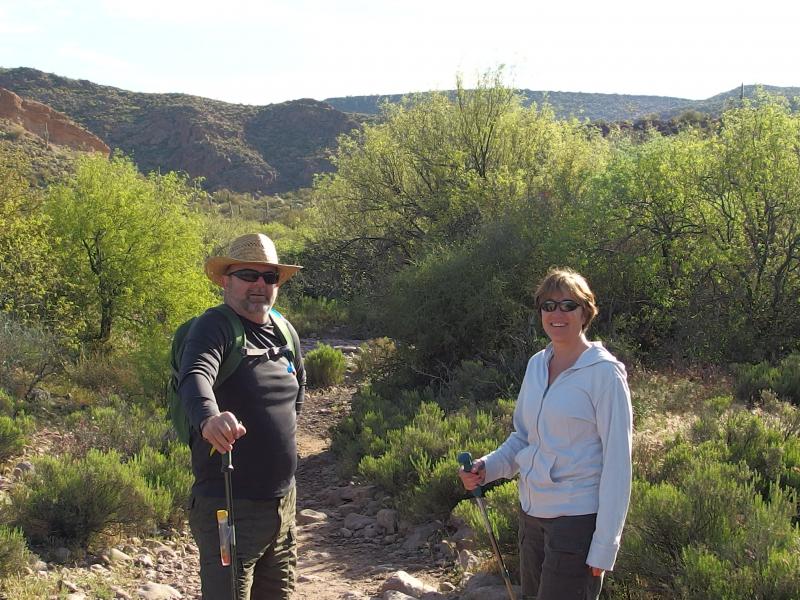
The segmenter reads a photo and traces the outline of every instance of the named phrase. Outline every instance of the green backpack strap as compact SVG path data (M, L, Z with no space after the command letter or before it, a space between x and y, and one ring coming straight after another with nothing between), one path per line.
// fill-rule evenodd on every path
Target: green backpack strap
M269 311L273 321L278 328L288 349L291 351L292 355L290 361L293 367L297 356L297 341L293 332L288 322L279 311L273 308Z
M218 374L213 386L215 388L222 384L237 369L241 362L243 357L241 350L245 345L245 335L244 328L239 317L232 308L225 304L221 304L211 309L217 311L223 314L230 325L233 335L234 341L233 346L229 352L224 357L219 369Z

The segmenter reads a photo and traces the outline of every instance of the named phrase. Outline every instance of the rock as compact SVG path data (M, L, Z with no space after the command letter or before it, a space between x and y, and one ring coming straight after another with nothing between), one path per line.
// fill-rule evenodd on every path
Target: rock
M109 587L114 593L116 598L122 600L132 600L131 595L121 588L113 585Z
M13 470L13 477L18 478L27 473L31 473L35 472L35 468L32 462L28 461L21 461L16 464Z
M146 554L139 554L135 559L135 564L143 567L152 569L155 565L151 556Z
M149 582L137 590L139 597L145 600L179 600L183 596L176 589L168 585Z
M127 554L116 548L111 548L103 555L104 559L109 563L120 562L130 562L134 559Z
M448 581L442 581L439 586L439 590L444 593L450 593L454 591L455 591L456 587L455 585Z
M296 521L298 525L305 525L311 523L324 522L328 517L325 513L309 509L303 509L297 513Z
M82 592L74 592L69 594L68 594L65 599L66 600L87 600L87 596Z
M110 151L109 147L100 139L70 119L64 114L56 111L42 103L28 99L24 99L9 90L0 88L0 118L4 118L20 125L30 132L53 144L66 146L76 150L95 151L108 155ZM35 400L39 401L39 397L42 392L50 394L39 388L34 388L30 395Z
M465 549L472 550L475 546L475 532L469 526L462 524L455 533L447 538L449 542L453 543L458 550Z
M465 590L469 591L470 590L486 587L490 587L500 585L504 585L502 578L500 576L489 573L482 572L474 575L469 578L465 586Z
M368 525L373 524L374 521L371 517L357 513L349 513L344 520L344 527L352 531L356 531L362 529Z
M397 511L385 508L377 511L376 520L377 524L385 533L390 534L398 532L398 526Z
M474 572L480 565L481 562L480 559L468 550L465 549L458 552L458 563L464 571L470 571Z
M438 531L440 527L438 523L429 523L417 527L409 534L402 546L404 550L416 550L424 546L428 543L428 538L434 533Z
M496 585L494 586L486 586L466 591L460 596L460 600L508 600L508 593L504 585ZM516 597L521 598L521 586L512 586Z
M398 591L416 598L428 592L434 592L438 590L428 585L404 571L397 571L385 581L379 588L379 592L394 591Z
M373 538L378 536L379 534L377 527L373 524L369 524L361 530L361 536L367 538Z
M62 579L61 584L70 592L79 592L80 588L75 584L67 579Z
M354 534L352 530L344 527L339 529L339 532L342 537L347 538L352 538Z
M409 595L399 591L393 590L385 591L381 597L384 600L417 600L415 596Z

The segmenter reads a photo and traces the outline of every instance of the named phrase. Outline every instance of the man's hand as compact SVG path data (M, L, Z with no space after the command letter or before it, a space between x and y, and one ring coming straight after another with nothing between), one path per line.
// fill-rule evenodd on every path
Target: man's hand
M462 465L457 473L461 479L464 486L468 491L471 491L485 482L485 463L481 458L472 463L472 471L465 471Z
M238 420L234 414L230 412L224 412L220 414L206 419L201 427L202 437L212 445L217 452L223 454L232 450L234 441L246 434L246 429Z
M604 574L604 570L600 568L594 567L590 567L591 572L593 577L599 577L603 575Z

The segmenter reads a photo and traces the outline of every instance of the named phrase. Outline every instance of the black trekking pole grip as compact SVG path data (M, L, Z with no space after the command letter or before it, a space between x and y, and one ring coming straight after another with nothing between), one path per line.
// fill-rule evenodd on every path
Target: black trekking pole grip
M471 453L467 452L461 452L457 458L458 461L462 466L465 472L471 472L473 467L473 462L472 458ZM478 485L472 491L472 495L477 498L482 496L482 486Z

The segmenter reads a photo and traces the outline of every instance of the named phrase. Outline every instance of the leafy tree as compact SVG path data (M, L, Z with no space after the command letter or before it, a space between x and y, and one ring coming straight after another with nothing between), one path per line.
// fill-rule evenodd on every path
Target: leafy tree
M203 275L201 264L204 250L198 218L187 210L187 205L197 192L184 177L174 173L141 176L129 159L117 156L110 159L94 155L80 159L74 176L49 190L46 206L54 236L59 239L58 254L63 282L62 292L78 307L85 338L107 343L115 332L137 332L161 323L171 327L187 315L195 313L212 302L209 284Z
M706 207L704 215L709 244L707 276L700 297L710 306L728 306L729 313L714 315L720 330L736 331L737 339L731 340L731 351L741 359L775 358L792 348L800 331L800 317L796 301L800 293L800 140L800 118L792 114L784 103L762 95L755 103L745 102L742 107L723 114L721 131L711 144L709 162L701 187Z
M28 167L21 155L1 145L0 150L0 311L12 313L17 318L23 320L33 320L48 314L48 308L53 308L53 303L47 292L48 286L57 276L49 263L50 239L47 234L47 220L40 210L40 194L30 187L25 176Z

